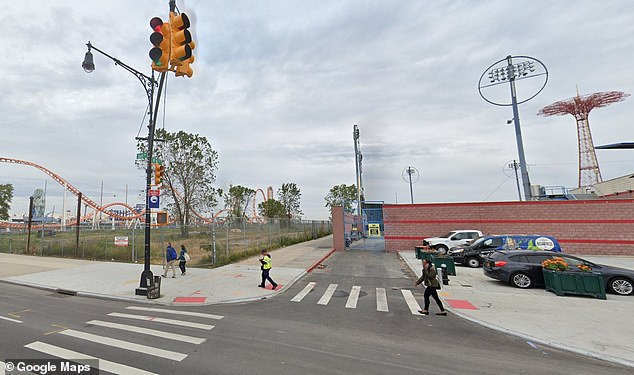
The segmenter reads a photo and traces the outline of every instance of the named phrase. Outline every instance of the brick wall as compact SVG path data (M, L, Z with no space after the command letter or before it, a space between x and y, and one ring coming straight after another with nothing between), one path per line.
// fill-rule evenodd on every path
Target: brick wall
M600 200L566 201L504 202L452 203L404 205L384 205L385 245L387 251L409 250L420 244L423 238L441 235L455 229L478 229L487 234L540 234L551 235L557 238L565 252L575 254L612 255L634 255L634 199L606 199Z

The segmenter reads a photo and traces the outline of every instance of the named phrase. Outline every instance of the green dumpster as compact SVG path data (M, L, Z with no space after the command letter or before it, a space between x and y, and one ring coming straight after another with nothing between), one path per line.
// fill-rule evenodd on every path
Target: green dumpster
M434 265L434 266L437 270L442 267L443 263L446 267L446 271L448 275L456 276L456 270L454 261L452 257L442 256L432 256L432 261Z

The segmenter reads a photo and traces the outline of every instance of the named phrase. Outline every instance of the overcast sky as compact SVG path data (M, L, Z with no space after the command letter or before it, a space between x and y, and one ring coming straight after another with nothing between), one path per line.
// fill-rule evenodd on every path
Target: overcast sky
M410 203L410 191L402 173L409 165L419 170L420 178L413 185L414 203L499 201L518 200L514 177L506 177L504 165L518 157L511 107L494 106L480 98L477 81L490 65L508 55L537 57L548 68L549 80L542 93L519 107L525 152L532 184L575 188L578 180L578 153L575 122L573 116L538 117L540 108L575 95L616 90L634 94L634 4L631 0L493 1L295 1L190 1L176 1L180 10L191 16L196 45L192 79L169 77L166 96L157 125L173 133L180 130L205 136L219 155L216 187L226 188L231 184L264 189L294 181L302 191L301 207L307 219L328 219L324 197L333 185L355 183L353 124L359 124L366 200ZM149 75L149 20L157 15L167 21L169 0L101 1L57 0L4 2L1 22L3 61L0 102L0 157L30 161L55 172L96 202L126 201L132 204L143 202L144 172L135 168L136 136L147 136L146 95L137 78L95 51L95 71L87 75L81 67L87 42ZM47 183L47 211L61 212L63 188L40 170L28 166L0 163L0 184L13 183L15 190L10 213L20 216L28 211L28 197ZM629 99L591 112L590 123L595 145L633 140L634 98ZM632 150L596 150L604 181L633 172L634 154ZM70 193L65 208L74 211L75 199ZM507 84L497 88L508 94Z

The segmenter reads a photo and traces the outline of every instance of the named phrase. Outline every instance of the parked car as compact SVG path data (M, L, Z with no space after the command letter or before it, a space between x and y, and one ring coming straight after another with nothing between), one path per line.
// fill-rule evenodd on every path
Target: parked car
M596 264L575 256L564 254L558 254L551 251L507 251L495 251L487 257L484 263L483 270L486 276L509 283L519 288L530 288L534 286L543 286L544 282L541 262L554 257L562 257L573 271L579 265L589 266L593 272L598 272L603 275L606 291L620 295L632 295L634 291L634 270Z
M482 232L478 230L454 230L444 235L437 237L431 237L423 239L423 245L437 250L442 253L446 253L450 248L465 245L482 236Z
M450 249L448 253L454 260L454 262L462 264L471 267L476 268L481 266L484 258L489 254L496 250L513 250L517 249L526 250L546 250L558 252L562 251L560 246L556 238L551 236L537 235L495 235L482 237L465 246Z

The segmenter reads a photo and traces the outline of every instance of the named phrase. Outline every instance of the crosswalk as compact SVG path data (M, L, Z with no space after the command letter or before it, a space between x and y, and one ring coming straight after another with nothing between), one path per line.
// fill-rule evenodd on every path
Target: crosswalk
M333 283L327 286L318 300L315 304L326 306L330 303L334 294L339 290L348 293L348 297L346 301L345 308L350 309L356 309L362 292L362 287L358 285L351 286L349 290ZM365 288L375 294L375 304L377 312L390 312L388 300L392 300L394 299L393 295L388 299L388 292L387 288L378 287L374 288ZM403 299L405 304L412 315L422 316L419 312L421 308L411 290L405 289L393 288L401 291L395 298ZM310 282L289 301L299 303L306 300L306 297L312 292L317 290L318 286L318 282Z
M134 306L128 306L125 312L109 312L104 319L96 319L88 321L83 330L69 329L59 330L54 334L72 338L70 342L76 348L67 348L52 344L43 339L29 343L24 347L39 353L87 364L98 360L100 370L109 373L131 375L149 375L155 373L136 367L131 364L119 363L99 357L100 353L87 353L88 343L132 352L146 356L180 362L188 357L187 351L195 348L179 345L177 350L167 350L149 344L153 338L164 345L165 339L193 345L200 345L206 341L205 334L214 328L210 321L217 321L224 316L195 312L158 308ZM118 335L132 332L136 340L143 342L132 342L129 338L123 339ZM200 335L189 335L173 332L174 329L187 329L187 333L200 331ZM97 333L89 332L91 326L106 329L107 334L103 334L101 329Z

